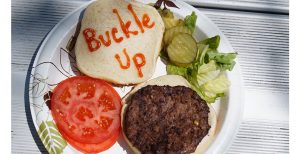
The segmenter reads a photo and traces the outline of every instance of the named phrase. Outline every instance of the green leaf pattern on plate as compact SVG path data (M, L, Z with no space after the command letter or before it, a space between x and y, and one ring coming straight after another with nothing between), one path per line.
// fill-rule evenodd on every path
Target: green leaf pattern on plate
M67 145L67 143L63 138L58 131L56 126L53 121L42 121L42 122L39 127L38 133L42 141L49 153L54 154L61 154L63 150Z

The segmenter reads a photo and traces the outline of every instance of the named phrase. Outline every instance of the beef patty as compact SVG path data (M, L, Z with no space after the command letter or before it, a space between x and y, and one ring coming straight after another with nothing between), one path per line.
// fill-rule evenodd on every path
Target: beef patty
M131 99L128 103L128 106L125 113L124 126L124 131L127 137L132 144L143 153L190 153L195 151L200 142L208 133L210 126L208 123L208 118L209 108L205 101L201 99L197 93L191 89L183 86L177 86L173 87L169 86L155 86L147 86L139 90L134 94L132 95Z

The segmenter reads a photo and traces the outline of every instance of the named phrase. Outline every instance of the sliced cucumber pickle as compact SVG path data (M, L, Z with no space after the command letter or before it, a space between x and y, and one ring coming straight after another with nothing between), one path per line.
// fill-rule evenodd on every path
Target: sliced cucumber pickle
M158 11L161 16L163 17L174 18L173 12L168 9L162 9L164 10L160 9Z
M164 37L164 41L165 45L169 45L175 36L180 33L186 33L192 35L192 31L188 28L185 26L176 26L171 28L167 30L166 31Z
M174 37L171 42L167 48L167 52L170 59L174 64L179 64L177 63L183 64L185 64L183 65L191 63L195 60L197 53L197 46L196 42L192 36L191 34L181 33L180 33Z
M185 24L184 20L180 19L179 18L177 26L184 26Z
M179 21L178 19L172 18L164 17L162 18L166 29L169 29L178 25Z

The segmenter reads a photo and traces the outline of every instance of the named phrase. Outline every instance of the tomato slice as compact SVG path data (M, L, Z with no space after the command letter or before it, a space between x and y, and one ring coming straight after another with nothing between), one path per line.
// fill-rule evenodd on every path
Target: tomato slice
M98 144L112 137L120 128L121 98L111 85L102 80L84 76L75 76L62 81L54 90L51 99L51 110L53 117L60 132L63 133L65 138L69 138L77 142L92 144Z
M103 142L95 144L91 144L81 143L74 140L66 135L62 133L61 133L65 138L68 142L70 144L75 148L80 151L86 154L91 154L98 153L104 151L108 149L115 144L118 138L120 132L118 130L116 133L111 136L112 137L108 139Z

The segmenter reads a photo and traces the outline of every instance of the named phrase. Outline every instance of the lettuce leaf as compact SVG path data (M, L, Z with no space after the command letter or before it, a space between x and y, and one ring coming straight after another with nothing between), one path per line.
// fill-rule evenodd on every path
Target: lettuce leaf
M236 57L237 53L219 53L209 52L208 54L207 52L208 59L211 60L215 60L217 62L225 64L231 64L234 60Z
M220 36L216 34L216 36L202 40L197 43L197 54L195 59L192 64L186 66L182 66L178 64L169 62L168 54L162 50L160 57L168 63L166 68L167 74L179 75L185 78L190 84L192 89L197 92L200 97L208 103L214 103L216 99L224 95L229 88L230 82L225 75L223 71L232 70L235 64L234 60L238 53L219 53L218 49L220 42ZM193 31L195 30L197 17L194 11L192 14L185 17L184 21L184 25ZM165 16L173 16L169 11L161 12Z
M215 60L220 70L227 70L231 71L233 68L235 64L234 58L235 60L237 53L222 53L212 52L208 52L205 59L208 59L208 61Z
M220 71L218 70L214 70L216 71L212 71L205 73L198 73L197 78L198 85L200 86L216 78L220 73Z
M223 93L227 91L230 85L230 82L224 74L220 75L216 78L207 82L203 85L202 86L203 90L211 93L219 94Z
M187 68L175 66L176 65L167 65L167 74L175 75L179 75L185 77L187 77Z
M200 63L198 64L200 65L204 64L204 59L206 54L209 49L209 46L207 45L201 44L197 44L198 49L197 54L195 61L196 63Z
M198 67L198 74L206 73L209 72L217 70L217 65L215 61L213 60L212 59L209 63L205 64L202 65Z
M234 67L236 63L234 60L231 64L222 64L218 63L218 65L219 69L223 71L227 70L231 71Z
M209 45L209 48L213 50L217 50L218 47L220 43L220 36L218 35L215 36L210 38L208 38L199 42L199 44L202 44Z
M196 25L197 16L194 11L193 11L191 15L186 16L184 20L185 26L186 26L194 32Z

